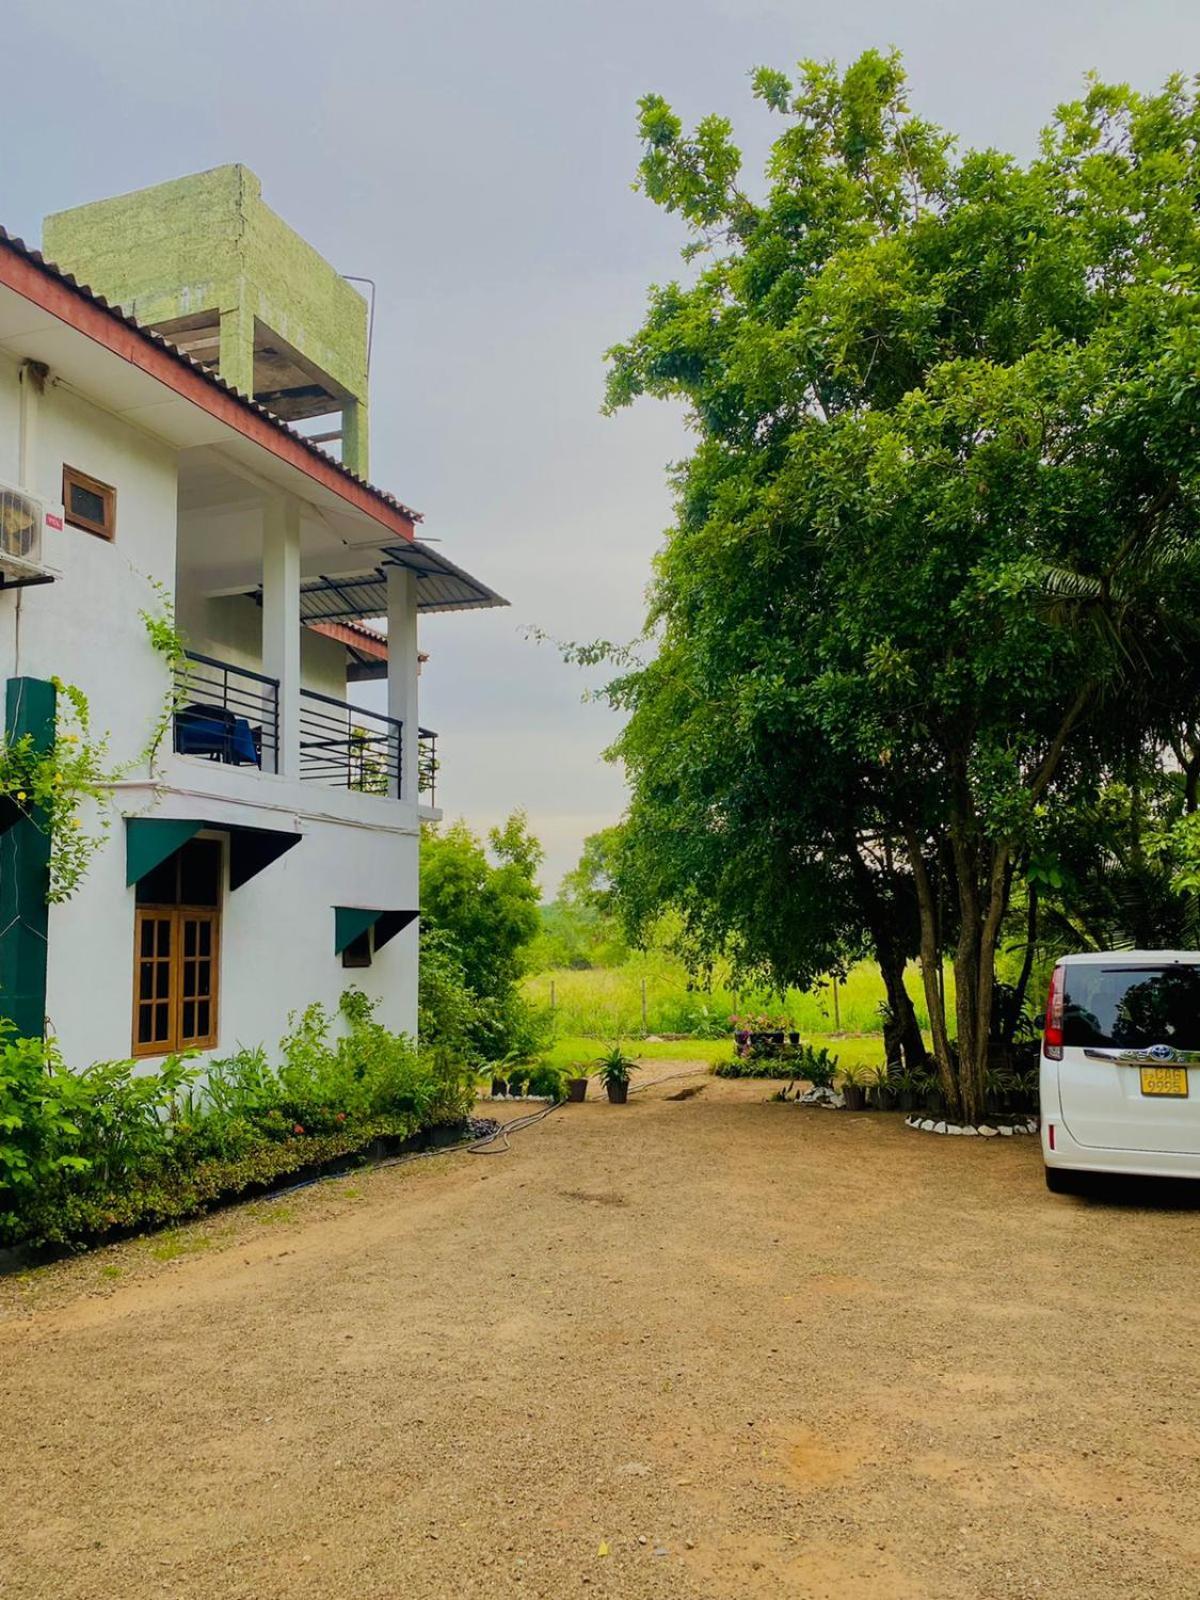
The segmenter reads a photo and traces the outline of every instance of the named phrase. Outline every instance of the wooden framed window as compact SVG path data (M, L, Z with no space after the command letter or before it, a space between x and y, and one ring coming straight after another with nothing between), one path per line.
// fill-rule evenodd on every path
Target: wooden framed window
M63 499L65 520L70 524L109 541L114 540L116 529L116 489L64 463L63 474Z
M220 840L198 839L190 841L138 883L135 922L135 968L133 1022L133 1052L135 1056L164 1054L180 1050L213 1048L217 1042L218 1024L221 894L223 858Z

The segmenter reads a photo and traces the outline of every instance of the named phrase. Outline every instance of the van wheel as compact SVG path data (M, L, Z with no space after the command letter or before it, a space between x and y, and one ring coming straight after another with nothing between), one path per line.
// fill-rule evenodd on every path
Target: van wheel
M1048 1166L1044 1168L1046 1185L1049 1191L1056 1194L1081 1195L1088 1191L1089 1176L1083 1173L1065 1169Z

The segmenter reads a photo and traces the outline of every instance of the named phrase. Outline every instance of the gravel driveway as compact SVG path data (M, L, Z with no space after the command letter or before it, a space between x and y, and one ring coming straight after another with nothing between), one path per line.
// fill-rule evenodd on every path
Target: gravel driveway
M678 1101L678 1079L636 1096L626 1108L570 1105L516 1138L508 1156L451 1156L361 1175L227 1213L204 1224L0 1283L0 1594L6 1600L171 1597L175 1600L456 1600L469 1596L881 1600L1191 1597L1200 1585L1200 1513L1194 1470L1200 1451L1200 1212L1095 1204L1046 1194L1035 1140L949 1141L904 1130L898 1117L856 1116L768 1103L763 1085L698 1079L703 1092Z

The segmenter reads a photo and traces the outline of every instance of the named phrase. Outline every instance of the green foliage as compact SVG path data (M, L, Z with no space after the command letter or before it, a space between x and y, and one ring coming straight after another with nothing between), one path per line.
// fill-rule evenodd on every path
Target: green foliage
M552 1025L548 1014L526 1001L518 987L539 922L536 874L542 858L541 846L529 833L523 814L515 812L502 828L491 830L486 847L461 821L442 830L430 827L423 831L421 857L422 938L420 980L420 1038L444 1046L475 1066L513 1054L525 1060L537 1053L548 1040Z
M557 1101L565 1097L567 1074L564 1070L548 1062L539 1062L528 1071L527 1091L530 1095L543 1096Z
M88 1101L82 1084L66 1070L52 1044L37 1040L14 1038L11 1025L0 1021L0 1209L0 1238L16 1224L15 1209L26 1195L58 1185L67 1173L88 1171L89 1162L79 1149L84 1139L79 1119Z
M110 831L109 786L120 774L107 770L108 740L92 735L88 699L80 689L56 679L57 709L55 736L50 750L38 751L30 734L13 740L0 730L0 809L9 808L51 836L49 902L59 903L71 898ZM90 801L96 819L95 832L86 830L82 813Z
M656 648L647 664L621 664L607 695L629 718L617 747L634 795L617 881L636 921L674 902L697 949L801 986L872 944L904 957L919 934L933 1039L945 1093L967 1115L979 1110L990 1035L995 967L1013 880L1065 851L1060 818L1081 813L1111 779L1157 764L1188 728L1200 685L1200 548L1192 536L1200 503L1200 89L1178 76L1154 96L1092 82L1080 101L1060 108L1028 166L995 151L957 153L947 135L910 111L900 58L869 51L846 71L806 62L797 79L760 69L753 90L784 122L768 158L766 199L754 204L735 186L740 159L723 120L708 118L691 135L657 96L641 102L642 188L684 219L705 266L690 282L653 289L643 327L610 354L609 407L649 394L684 401L699 443L676 474L677 520L660 560L647 628ZM955 949L955 1046L936 978L943 945Z
M159 601L159 611L139 613L152 648L163 657L170 677L163 705L138 760L113 769L108 766L109 737L93 735L89 702L82 689L54 678L57 702L55 736L50 750L37 751L29 734L13 740L0 729L0 813L7 809L24 817L51 837L49 903L63 903L72 897L111 831L111 787L142 761L152 763L177 707L176 678L185 656L184 642L175 627L172 601L163 584L147 578ZM90 813L92 827L85 826L85 813Z
M151 1070L131 1062L102 1063L76 1074L65 1067L53 1041L0 1038L0 1243L61 1241L114 1227L179 1218L217 1195L365 1145L383 1135L404 1137L426 1126L461 1120L473 1102L474 1079L436 1055L419 1056L409 1039L391 1034L374 1019L372 1002L353 988L342 997L338 1034L324 1009L314 1004L292 1019L275 1068L261 1048L244 1050L201 1070L175 1056Z
M798 1046L785 1045L773 1054L765 1055L751 1051L719 1062L713 1068L715 1075L730 1078L802 1079L810 1082L814 1087L831 1086L839 1072L852 1075L867 1070L857 1063L839 1064L839 1057L825 1047L803 1042Z
M628 1083L631 1071L636 1067L636 1061L624 1053L618 1044L614 1044L611 1048L602 1054L595 1063L596 1072L606 1089Z
M182 675L186 665L186 642L176 626L174 603L171 593L161 581L147 575L145 579L155 594L157 610L142 609L139 613L150 646L163 661L167 676L167 686L160 709L141 757L152 769L163 740L171 729L175 713L187 697L187 691L182 686Z
M706 988L692 978L681 958L659 947L634 955L618 967L540 971L524 979L524 992L539 1006L549 1005L550 985L554 983L557 1028L563 1036L588 1036L599 1040L641 1034L641 983L646 982L648 1032L652 1034L684 1034L691 1038L724 1039L732 1032L730 1016L747 1012L787 1013L804 1036L835 1033L835 1015L831 983L826 978L807 991L788 989L782 997L765 989L734 990L728 964L715 963ZM878 1033L885 991L876 965L865 961L850 967L840 979L837 1018L841 1030L858 1033ZM914 965L903 976L921 1027L929 1026L919 972ZM954 994L953 973L948 969L945 976L949 998Z

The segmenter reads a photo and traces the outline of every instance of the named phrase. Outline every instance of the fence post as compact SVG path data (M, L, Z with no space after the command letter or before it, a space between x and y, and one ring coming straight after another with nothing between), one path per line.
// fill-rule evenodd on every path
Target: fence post
M648 1032L647 1011L646 978L643 976L641 980L641 1004L642 1026L643 1035Z
M556 988L555 981L551 978L549 987L550 989L550 1008L553 1014L556 1008Z
M841 1032L840 1016L839 993L839 985L837 977L835 975L832 980L832 986L834 1013L835 1032Z

